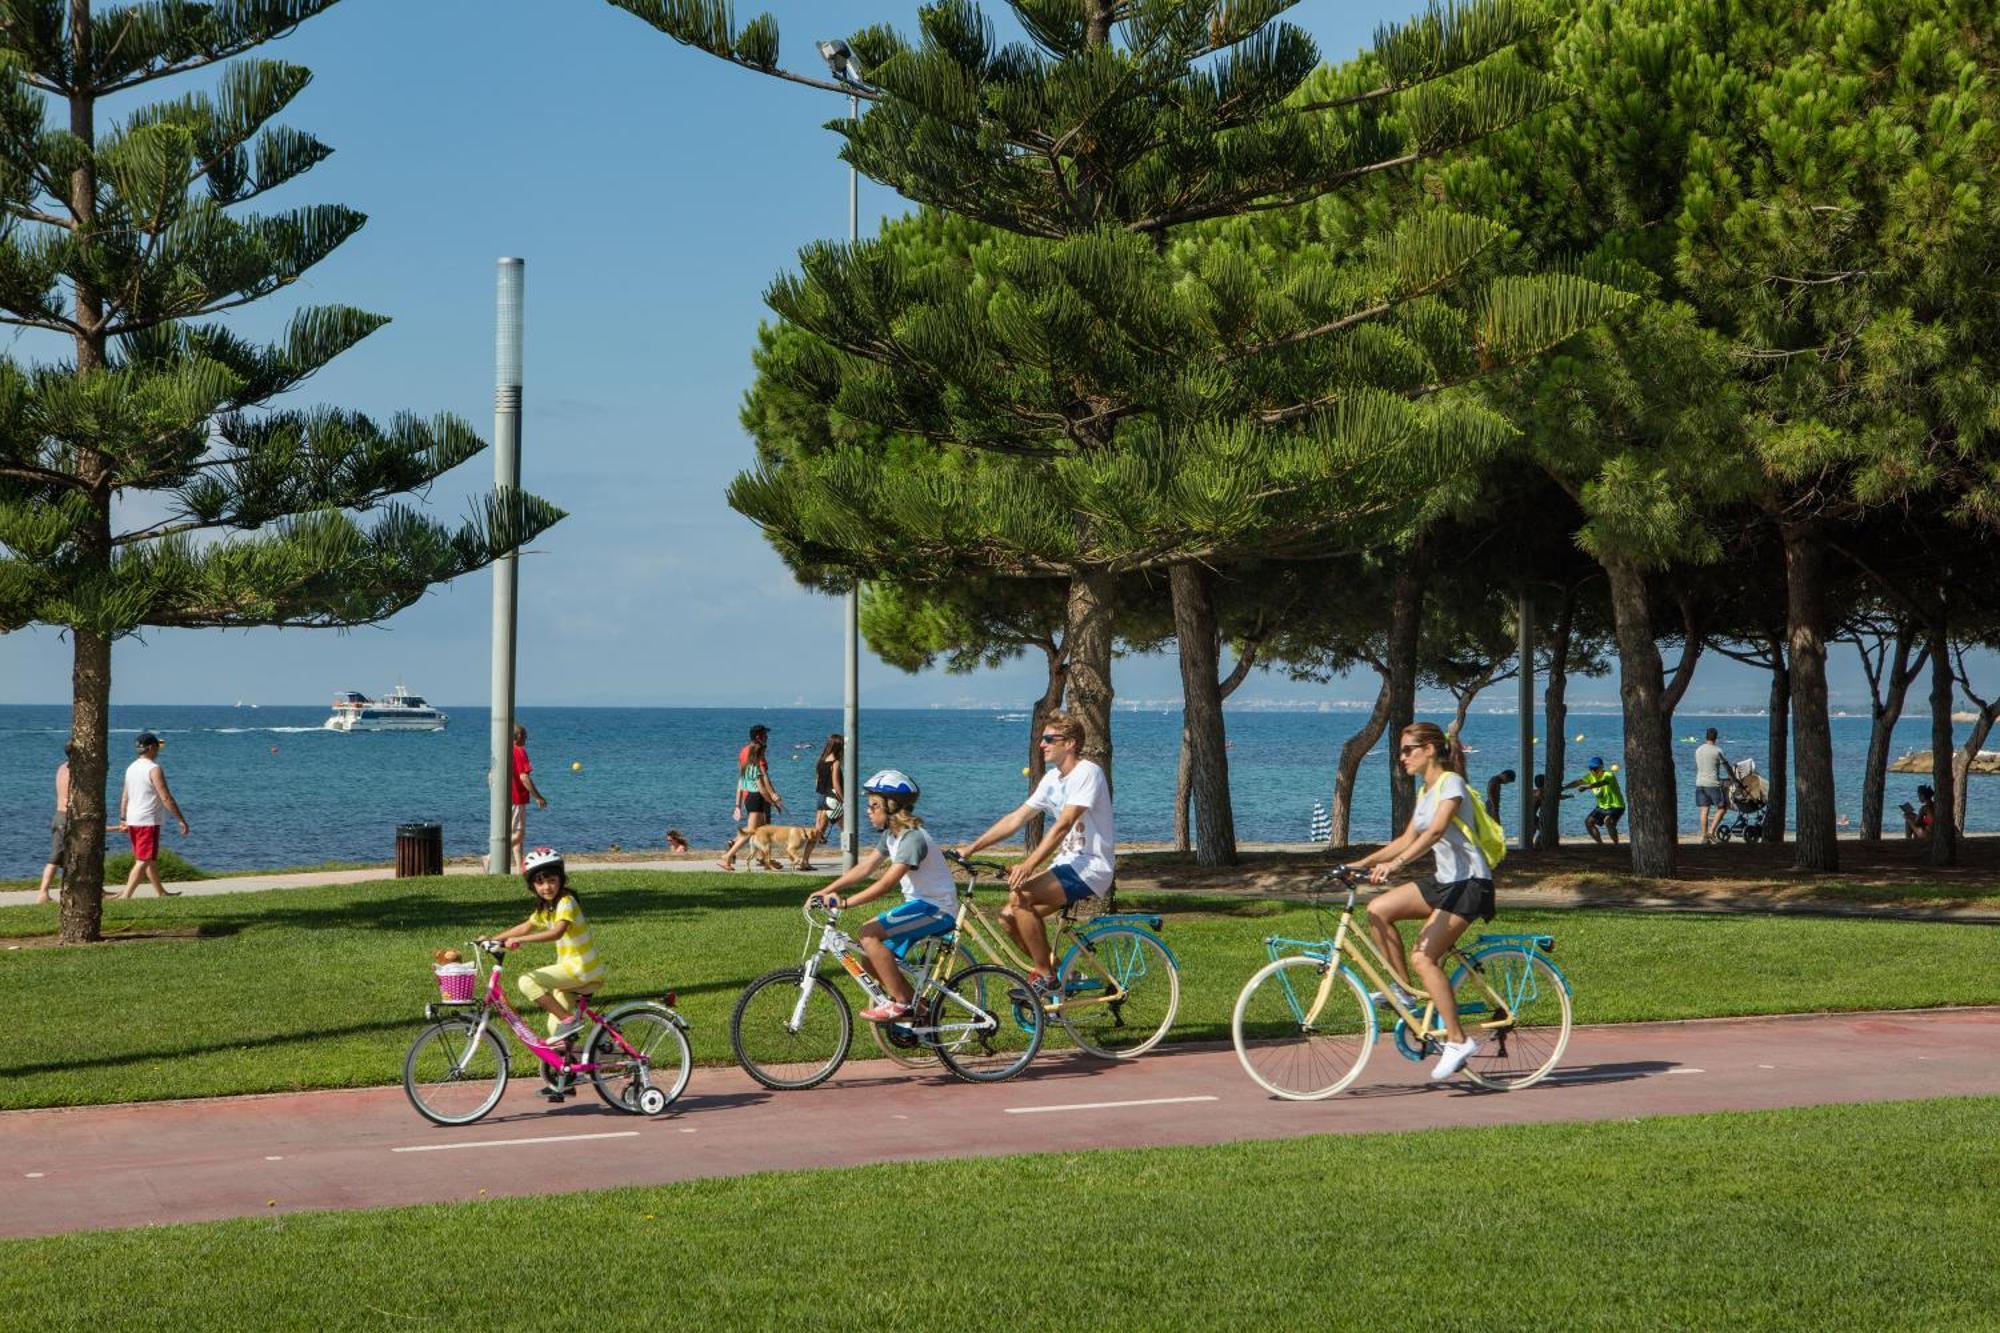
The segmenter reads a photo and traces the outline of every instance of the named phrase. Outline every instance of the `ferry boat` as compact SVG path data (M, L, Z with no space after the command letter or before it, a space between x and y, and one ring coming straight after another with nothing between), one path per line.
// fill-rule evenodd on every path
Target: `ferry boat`
M422 697L411 694L400 683L387 697L373 700L358 692L348 691L336 695L332 703L333 713L322 725L327 729L342 732L365 731L441 731L449 720L446 714L429 705Z

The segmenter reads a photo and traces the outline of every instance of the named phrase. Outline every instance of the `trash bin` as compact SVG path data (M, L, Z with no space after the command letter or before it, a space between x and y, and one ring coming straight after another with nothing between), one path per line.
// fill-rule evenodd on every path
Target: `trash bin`
M395 859L395 874L397 878L442 875L442 824L431 822L401 824L396 826Z

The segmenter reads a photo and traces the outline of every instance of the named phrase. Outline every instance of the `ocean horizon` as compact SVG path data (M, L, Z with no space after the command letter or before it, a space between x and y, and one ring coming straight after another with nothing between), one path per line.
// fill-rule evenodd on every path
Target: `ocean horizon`
M207 871L246 870L392 858L395 824L440 822L448 856L485 851L487 711L442 705L451 721L443 732L343 734L325 730L326 705L217 706L116 704L111 711L112 815L132 736L149 728L167 740L161 762L195 832L185 841L170 827L164 845ZM663 849L665 830L676 827L698 847L719 846L728 838L736 752L753 722L770 726L773 783L788 803L780 824L812 821L812 761L841 718L838 708L523 707L518 713L549 809L529 811L529 840L577 851ZM912 773L925 790L918 812L947 841L971 839L1025 797L1029 710L1019 707L862 709L860 755L864 771L893 766ZM1334 760L1358 719L1330 701L1325 708L1229 708L1231 781L1237 836L1247 843L1309 840L1315 804L1330 805ZM53 775L69 725L68 705L0 705L0 806L15 816L0 825L0 878L37 876L47 854ZM1114 716L1116 814L1121 840L1170 840L1180 710L1126 700ZM1750 756L1768 770L1763 713L1682 710L1674 721L1682 828L1695 828L1690 755L1703 727L1716 726L1731 757ZM1470 774L1477 786L1518 761L1518 715L1497 708L1472 712L1466 726ZM1577 708L1569 714L1565 767L1574 778L1593 753L1619 763L1623 740L1618 713ZM1860 772L1870 727L1866 716L1833 717L1838 809L1858 827ZM1386 741L1379 741L1363 769L1352 824L1357 841L1385 835L1389 790ZM1968 824L1974 832L2000 829L2000 782L1973 778ZM1891 755L1928 746L1928 718L1906 714L1896 729ZM1890 774L1887 828L1897 829L1896 804L1913 798L1917 776ZM1562 808L1565 834L1579 837L1585 802L1573 799ZM1446 722L1449 708L1423 707L1419 716Z

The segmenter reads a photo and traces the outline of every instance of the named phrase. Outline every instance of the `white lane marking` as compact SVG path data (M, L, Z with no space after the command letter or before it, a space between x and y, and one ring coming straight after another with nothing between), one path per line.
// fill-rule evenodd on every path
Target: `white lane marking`
M1757 1067L1766 1070L1771 1070L1775 1069L1775 1066L1770 1064L1758 1064Z
M572 1135L535 1137L503 1140L434 1144L399 1147L389 1150L395 1153L406 1153L490 1147L507 1147L630 1137L638 1136L639 1130Z
M682 1127L679 1131L685 1134L690 1134L698 1132L696 1128Z
M1687 1067L1669 1069L1664 1072L1670 1075L1697 1074L1703 1074L1707 1070L1700 1068Z
M39 1172L26 1173L26 1178L31 1179L37 1179L44 1178L45 1173Z
M1072 1104L1005 1108L1006 1114L1022 1114L1109 1109L1129 1107L1209 1102L1218 1101L1220 1097L1213 1095L1189 1096Z

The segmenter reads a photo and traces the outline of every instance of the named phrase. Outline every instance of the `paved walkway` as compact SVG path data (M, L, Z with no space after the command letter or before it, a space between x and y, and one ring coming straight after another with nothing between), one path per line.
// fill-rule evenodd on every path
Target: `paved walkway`
M0 1113L0 1236L28 1236L97 1228L533 1194L558 1160L563 1181L580 1189L874 1162L1107 1147L1211 1143L1454 1126L1555 1122L2000 1092L2000 1008L1580 1027L1557 1075L1523 1093L1482 1093L1460 1082L1433 1088L1384 1042L1353 1091L1321 1103L1274 1100L1249 1081L1229 1048L1170 1049L1121 1066L1076 1057L1044 1058L1015 1082L985 1087L905 1073L879 1060L852 1063L825 1087L805 1092L770 1094L733 1068L698 1068L685 1098L659 1121L614 1113L590 1096L547 1110L521 1078L487 1121L451 1130L428 1125L407 1105L400 1088ZM954 1134L946 1144L907 1134L906 1120L930 1112Z

